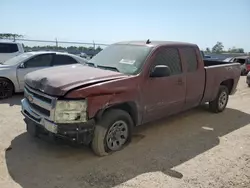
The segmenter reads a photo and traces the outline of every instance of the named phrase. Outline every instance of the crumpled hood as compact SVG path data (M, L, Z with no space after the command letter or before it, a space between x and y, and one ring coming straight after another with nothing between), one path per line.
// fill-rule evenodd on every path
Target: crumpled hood
M30 73L25 76L25 83L31 87L53 96L61 96L65 95L68 91L77 87L81 87L88 86L95 84L100 83L111 80L127 77L127 76L121 73L97 68L91 67L84 65L76 64L78 65L71 65L56 67L35 71Z

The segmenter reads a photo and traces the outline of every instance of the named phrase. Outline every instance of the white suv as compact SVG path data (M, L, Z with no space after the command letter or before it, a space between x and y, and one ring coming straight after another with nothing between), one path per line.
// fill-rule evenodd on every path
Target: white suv
M2 63L9 59L18 55L22 53L24 53L24 47L22 43L10 42L4 42L0 41L0 63Z

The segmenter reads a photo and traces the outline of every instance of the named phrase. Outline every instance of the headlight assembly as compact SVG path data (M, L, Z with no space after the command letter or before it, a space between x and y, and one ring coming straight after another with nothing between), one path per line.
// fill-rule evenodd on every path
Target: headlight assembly
M56 103L54 121L55 119L55 123L73 123L86 122L87 118L87 101L85 100L72 101L72 100L67 101L65 100L58 100Z

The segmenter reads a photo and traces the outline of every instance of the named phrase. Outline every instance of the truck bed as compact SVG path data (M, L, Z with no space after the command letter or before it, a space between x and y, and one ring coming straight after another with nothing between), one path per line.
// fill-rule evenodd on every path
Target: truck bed
M211 60L204 60L204 66L206 67L218 65L225 65L233 63L231 62L217 61Z
M211 65L212 63L216 64L216 63L212 61L206 64L210 63L210 65L204 67L205 71L205 84L203 98L202 103L208 102L213 100L215 99L218 92L219 86L220 86L222 82L227 82L227 84L232 85L232 87L229 92L233 92L234 91L236 86L237 86L238 81L240 77L240 64L238 63L218 62L216 62L220 64L215 65ZM236 79L236 81L233 80ZM237 83L235 83L233 82L237 82Z

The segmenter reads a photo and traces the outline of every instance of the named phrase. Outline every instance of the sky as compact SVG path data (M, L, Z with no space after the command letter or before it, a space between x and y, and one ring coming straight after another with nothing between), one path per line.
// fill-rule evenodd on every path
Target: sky
M110 43L127 40L157 40L178 41L196 43L203 49L207 47L211 47L218 41L222 42L226 49L234 47L243 48L250 53L250 0L181 0L177 1L171 0L66 0L0 0L0 33L15 33L24 35L27 39L55 40L54 39L66 41L93 42L93 40L97 43Z

